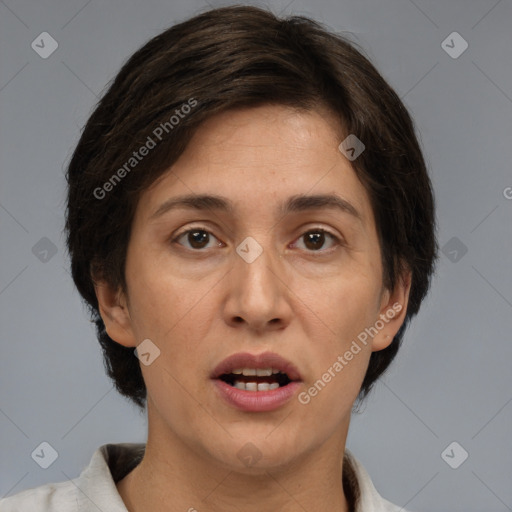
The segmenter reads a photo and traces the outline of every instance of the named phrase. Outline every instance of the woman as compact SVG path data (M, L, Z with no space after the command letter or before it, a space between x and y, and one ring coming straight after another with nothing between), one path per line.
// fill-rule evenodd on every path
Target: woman
M353 403L364 398L395 357L406 327L427 293L437 254L432 188L410 116L399 98L371 64L352 43L304 17L281 19L256 7L229 7L208 11L163 32L137 51L125 64L88 121L68 168L67 238L74 282L91 311L108 370L119 392L148 412L148 443L102 445L78 479L25 491L0 502L2 511L103 510L125 512L308 510L379 512L400 510L379 495L365 470L345 446Z

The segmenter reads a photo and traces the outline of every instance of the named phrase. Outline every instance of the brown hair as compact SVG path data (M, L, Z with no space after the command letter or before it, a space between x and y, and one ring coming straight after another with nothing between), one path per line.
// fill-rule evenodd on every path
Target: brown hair
M391 290L406 268L413 272L406 319L392 342L386 349L373 353L359 395L361 400L395 357L408 323L417 312L428 290L438 250L435 234L434 199L430 181L411 117L397 95L353 42L324 28L320 23L302 16L280 19L269 11L247 6L232 6L207 11L166 30L152 39L129 58L110 85L87 122L67 169L68 192L66 218L67 243L74 282L88 307L104 352L105 367L119 392L144 409L146 389L134 350L120 345L109 337L99 313L92 277L105 279L115 287L125 290L125 258L132 222L140 195L178 159L200 124L209 117L229 109L267 104L278 104L306 110L326 106L340 121L345 130L339 140L353 133L365 144L365 151L351 164L370 197L377 227L382 256L384 284ZM135 159L134 152L143 146L150 147L143 158Z

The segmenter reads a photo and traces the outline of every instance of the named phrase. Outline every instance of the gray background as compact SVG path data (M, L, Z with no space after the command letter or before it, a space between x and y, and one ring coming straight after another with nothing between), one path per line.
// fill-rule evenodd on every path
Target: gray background
M430 296L409 329L400 355L353 422L347 445L367 469L382 496L413 511L512 511L512 378L510 368L512 345L510 337L512 300L511 241L512 181L512 2L508 0L461 0L457 1L411 0L285 0L268 2L274 12L311 15L338 31L349 31L408 106L416 122L436 192L440 247L444 247ZM99 345L69 275L63 235L65 184L63 173L79 134L101 92L126 59L148 39L174 23L195 14L207 5L202 1L41 0L0 0L1 257L0 278L1 351L0 364L0 496L10 495L35 485L77 477L97 447L106 442L145 441L146 418L115 392L104 373ZM47 469L41 469L30 455L43 440L53 445L60 457ZM43 60L30 46L43 30L50 33L60 46L51 56ZM458 469L452 469L440 455L455 440L470 456ZM441 44L455 30L470 46L457 58L452 58ZM460 460L461 447L449 452L451 462ZM448 41L454 52L461 48L460 41Z

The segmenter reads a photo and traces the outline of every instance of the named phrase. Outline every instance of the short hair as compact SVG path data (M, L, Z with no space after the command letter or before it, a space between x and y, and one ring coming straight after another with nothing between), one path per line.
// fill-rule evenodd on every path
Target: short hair
M325 106L341 123L340 142L351 133L363 142L366 150L350 163L370 198L381 250L384 285L392 291L405 270L412 271L412 281L405 320L389 346L372 354L358 397L361 401L395 357L410 319L417 313L429 287L437 256L433 191L412 119L399 97L354 42L326 28L323 24L304 16L279 17L266 10L250 6L232 6L206 11L167 29L147 42L126 61L94 109L84 128L67 168L68 189L65 227L73 280L89 310L103 352L106 371L118 391L143 409L148 395L134 348L124 347L110 338L100 315L94 287L94 279L104 279L117 289L126 290L125 271L126 254L132 223L140 195L179 158L199 126L213 115L232 109L265 105L282 105L306 112ZM146 156L137 160L132 152L146 145Z

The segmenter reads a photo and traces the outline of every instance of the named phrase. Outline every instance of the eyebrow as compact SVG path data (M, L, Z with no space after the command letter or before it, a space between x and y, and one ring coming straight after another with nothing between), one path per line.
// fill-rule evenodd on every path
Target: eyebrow
M362 215L350 202L336 195L332 194L304 195L302 194L289 197L285 202L279 205L278 209L278 213L282 215L293 213L318 209L333 209L350 215L362 222ZM234 213L234 207L232 202L223 196L204 194L189 194L168 199L158 207L154 213L150 216L149 220L153 220L172 210L177 209L214 210L230 213Z

